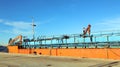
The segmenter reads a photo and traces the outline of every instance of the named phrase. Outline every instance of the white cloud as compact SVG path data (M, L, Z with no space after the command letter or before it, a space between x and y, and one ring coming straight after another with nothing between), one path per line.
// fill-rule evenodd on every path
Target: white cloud
M4 19L4 23L3 20L0 19L0 22L3 22L2 25L3 23L6 27L7 28L8 27L10 29L5 29L0 31L2 32L11 34L20 35L18 34L27 35L31 35L32 33L32 28L31 24L33 24L31 22L17 21L5 21Z
M3 24L10 26L11 26L18 29L30 29L31 25L31 23L27 22L19 21L15 21L17 22L7 22Z
M28 29L29 30L25 30L15 29L15 27L12 31L12 33L19 35L19 34L26 35L32 35L32 31Z
M120 18L114 18L116 19L105 20L99 24L105 25L107 25L114 26L120 24Z
M4 30L0 31L0 32L7 33L11 34L13 32L9 30Z
M93 30L98 31L111 31L120 30L120 18L112 18L114 19L110 19L104 20L98 23L94 24L93 25Z
M0 19L0 22L2 22L2 24L6 26L3 26L7 28L5 29L0 31L1 32L12 34L18 35L21 34L27 36L25 35L30 36L33 34L32 31L32 24L31 26L32 22L20 21L12 21ZM36 22L34 23L38 26L42 24L51 23L51 21L55 20L52 18L41 22Z

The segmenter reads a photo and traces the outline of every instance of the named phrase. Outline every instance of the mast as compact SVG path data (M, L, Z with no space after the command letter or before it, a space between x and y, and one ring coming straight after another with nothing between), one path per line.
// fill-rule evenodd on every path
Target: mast
M35 30L34 29L36 25L34 23L34 17L32 17L32 31L34 43L35 45Z

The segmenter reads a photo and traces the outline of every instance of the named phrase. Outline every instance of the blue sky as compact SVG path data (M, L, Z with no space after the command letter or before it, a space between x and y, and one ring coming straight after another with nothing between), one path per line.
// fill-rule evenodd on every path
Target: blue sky
M86 25L91 24L92 26L92 32L110 30L120 30L120 0L0 0L0 44L7 44L9 38L13 38L20 34L21 34L24 36L32 37L32 28L30 24L31 24L33 15L36 26L37 25L35 29L35 35L36 37L42 35L54 35L65 34L69 34L82 33L82 28L88 26Z

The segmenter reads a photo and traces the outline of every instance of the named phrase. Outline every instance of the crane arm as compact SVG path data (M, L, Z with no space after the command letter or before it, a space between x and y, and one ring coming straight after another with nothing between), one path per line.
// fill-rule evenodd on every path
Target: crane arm
M19 43L21 46L22 42L22 35L20 35L16 37L15 38L10 40L9 43L9 45L13 45L14 42L18 40L19 40Z
M83 35L86 35L88 32L89 36L91 32L91 25L89 24L87 28L84 30L83 31Z

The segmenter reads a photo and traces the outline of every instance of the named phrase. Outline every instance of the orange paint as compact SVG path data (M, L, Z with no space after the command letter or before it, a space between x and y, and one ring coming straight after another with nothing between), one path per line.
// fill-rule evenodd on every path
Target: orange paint
M18 53L26 54L30 54L30 49L20 49L19 48Z
M35 53L36 52L38 53L36 54L46 55L50 55L50 49L33 49Z
M109 53L108 58L111 59L119 59L120 61L120 55L119 51L120 53L120 49L116 49L110 48L112 49L108 49L108 55Z
M73 48L67 48L69 49L63 48L55 48L51 49L49 48L35 49L18 49L18 47L16 46L8 46L9 53L16 53L29 54L33 54L35 51L38 55L42 55L57 56L65 56L76 57L91 58L96 58L111 59L115 59L120 60L120 54L119 51L120 53L120 48L75 48L77 49Z
M7 47L9 52L10 53L18 53L18 46L9 46Z

